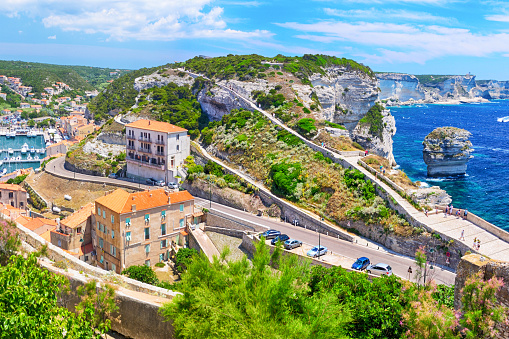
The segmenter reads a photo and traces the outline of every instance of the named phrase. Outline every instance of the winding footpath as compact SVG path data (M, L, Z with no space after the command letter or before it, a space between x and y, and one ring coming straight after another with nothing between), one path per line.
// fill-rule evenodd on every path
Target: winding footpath
M470 221L439 213L426 215L415 208L405 199L396 192L393 188L381 181L376 179L374 175L358 164L361 156L345 157L335 152L315 144L287 126L283 123L264 110L260 108L252 101L230 87L215 83L219 87L230 92L247 103L252 109L261 113L269 120L297 137L313 149L321 152L332 160L341 164L347 163L350 167L354 168L360 171L374 183L385 190L404 210L407 216L422 224L438 233L454 240L463 243L472 249L475 237L481 241L481 249L473 251L494 259L507 261L509 258L509 243L503 240ZM211 80L204 76L181 69L194 78L201 76L205 79ZM506 239L509 239L509 233L503 231L499 233L506 233ZM464 231L464 239L460 239L462 231ZM261 186L256 183L257 188Z

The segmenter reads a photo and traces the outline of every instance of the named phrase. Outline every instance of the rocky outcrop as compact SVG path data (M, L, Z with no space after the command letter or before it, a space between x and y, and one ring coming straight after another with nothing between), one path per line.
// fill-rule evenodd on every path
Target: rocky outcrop
M381 91L379 94L379 99L395 99L403 102L408 101L417 101L426 99L426 93L424 89L420 84L418 79L415 76L407 74L391 73L386 73L377 75Z
M163 87L167 85L172 82L178 85L178 86L191 85L194 83L194 79L187 74L181 76L173 74L160 74L157 72L152 74L145 76L140 77L135 79L134 84L134 89L139 92L145 89L156 87Z
M466 173L467 163L473 156L471 156L473 149L471 148L472 144L468 139L472 134L465 130L453 127L442 127L436 129L426 136L423 142L423 158L428 167L428 177L441 177L463 175Z
M382 113L383 117L382 122L383 129L381 135L373 135L370 131L370 125L358 123L354 130L352 131L350 136L352 140L360 144L363 148L368 150L373 153L388 159L393 166L396 165L393 153L393 142L392 137L396 132L396 127L395 118L391 115L389 110L384 110Z
M509 99L509 81L502 81L490 80L492 81L483 82L478 85L477 91L477 95L487 99Z
M378 97L378 93L377 80L362 72L352 71L348 71L345 67L325 67L325 74L313 74L310 78L314 90L309 93L307 101L308 105L312 95L316 95L322 107L321 112L323 119L336 123L344 125L349 131L353 131L359 121L374 104ZM301 93L306 91L299 87ZM293 85L294 89L297 85Z

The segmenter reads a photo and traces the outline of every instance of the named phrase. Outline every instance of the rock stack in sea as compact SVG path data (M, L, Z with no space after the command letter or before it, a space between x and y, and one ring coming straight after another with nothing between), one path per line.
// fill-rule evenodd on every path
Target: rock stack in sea
M423 142L423 158L427 166L428 177L441 177L465 175L467 167L467 162L472 158L471 154L473 150L471 142L468 140L471 135L471 133L463 129L452 127L441 127L434 130L426 136Z

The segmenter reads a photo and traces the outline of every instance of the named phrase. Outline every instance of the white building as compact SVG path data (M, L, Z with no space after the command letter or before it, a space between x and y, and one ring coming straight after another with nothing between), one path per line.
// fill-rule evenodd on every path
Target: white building
M190 155L190 139L186 129L164 122L142 119L126 125L126 142L127 176L137 178L151 178L167 182L177 182L176 175L183 176L181 171L185 158Z

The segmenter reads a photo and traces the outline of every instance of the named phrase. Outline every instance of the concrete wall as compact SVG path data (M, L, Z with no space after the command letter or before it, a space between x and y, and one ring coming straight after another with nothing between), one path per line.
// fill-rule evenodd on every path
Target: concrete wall
M242 239L244 235L244 234L248 234L252 233L248 230L242 231L244 230L236 229L232 229L220 227L206 226L204 226L204 231L206 232L208 231L223 234L229 236L238 238Z
M269 227L256 223L234 216L230 214L219 211L214 209L210 209L208 213L206 213L206 226L216 226L224 228L242 230L252 231L257 232L262 232L269 229Z

